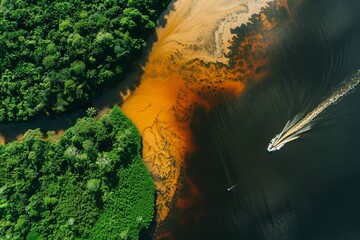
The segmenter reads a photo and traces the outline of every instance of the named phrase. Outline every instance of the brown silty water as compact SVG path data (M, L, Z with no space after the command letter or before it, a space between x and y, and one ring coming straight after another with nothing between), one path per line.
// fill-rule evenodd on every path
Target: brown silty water
M190 127L194 110L200 108L208 112L220 102L211 100L217 95L239 96L250 82L256 82L266 77L269 57L266 53L268 49L275 41L272 31L279 23L275 17L268 17L265 12L268 5L267 1L199 0L188 1L180 0L174 2L166 17L166 25L156 30L158 40L153 46L138 87L124 102L122 109L137 126L143 138L143 158L154 180L157 192L157 220L158 227L168 216L170 211L173 207L184 208L188 207L194 199L198 199L199 192L193 184L190 196L185 199L178 198L179 191L188 179L183 173L186 165L185 158L196 150ZM247 30L246 35L236 35L231 33L231 29L248 23L252 15L252 20L260 24L255 27L248 27L244 26ZM289 7L285 0L272 5L284 11L289 11Z

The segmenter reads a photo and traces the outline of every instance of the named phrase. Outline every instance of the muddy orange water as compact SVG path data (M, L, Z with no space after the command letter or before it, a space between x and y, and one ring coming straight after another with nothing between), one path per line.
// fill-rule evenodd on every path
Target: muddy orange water
M139 86L125 101L122 107L123 111L130 117L137 126L143 138L143 158L153 177L157 192L157 224L161 224L167 217L171 208L176 204L180 207L186 208L188 201L178 198L178 193L186 178L183 174L187 156L197 149L192 140L192 134L190 129L191 119L195 109L202 108L205 112L211 110L215 103L212 99L217 94L237 96L244 90L248 82L261 80L266 74L266 66L269 60L265 50L275 41L272 36L271 31L277 24L276 19L268 17L261 9L268 6L267 1L253 0L178 0L173 3L165 16L166 22L165 27L159 27L156 32L158 40L153 46L143 73ZM262 24L255 28L247 27L246 36L235 37L230 30L247 23L252 15L252 20ZM289 9L288 5L281 1L274 5L279 8ZM198 195L196 187L192 185L192 195ZM231 48L236 51L237 55L231 55Z

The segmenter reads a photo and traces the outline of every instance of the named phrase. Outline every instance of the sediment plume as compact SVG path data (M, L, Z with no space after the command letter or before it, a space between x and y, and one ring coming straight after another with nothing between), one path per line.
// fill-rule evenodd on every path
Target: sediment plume
M360 83L360 71L359 71L347 82L346 82L339 88L335 91L327 98L322 102L313 110L307 114L303 117L304 114L297 115L293 120L288 122L282 131L271 140L267 150L270 152L279 150L287 143L297 139L301 136L302 133L309 131L312 127L316 119L318 119L319 115L329 107L334 104L338 102L341 98L347 94L353 89Z
M156 32L158 40L153 46L143 73L139 87L125 100L122 109L137 126L143 138L143 159L153 177L157 192L157 214L156 219L158 228L167 217L171 208L176 204L180 207L189 206L190 197L185 200L177 199L177 193L183 183L181 179L188 180L183 175L186 164L185 158L196 150L190 127L193 113L197 109L201 108L207 113L217 104L212 99L217 94L239 96L245 88L249 81L259 81L265 77L269 58L267 51L274 40L271 30L286 17L280 17L275 14L266 14L267 8L275 11L279 8L284 8L278 2L256 1L243 0L239 1L227 0L177 0L173 4L165 17L165 26L158 28ZM192 192L199 192L193 189ZM248 24L250 22L257 24Z

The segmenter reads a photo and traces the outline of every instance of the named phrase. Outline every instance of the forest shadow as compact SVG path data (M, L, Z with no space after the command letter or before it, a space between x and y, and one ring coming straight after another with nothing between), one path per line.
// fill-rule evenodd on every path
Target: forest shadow
M94 100L94 106L99 110L109 107L111 107L116 104L120 106L124 103L124 97L133 92L140 84L142 76L144 72L144 66L146 66L152 49L154 45L158 40L158 37L156 33L156 29L160 27L165 27L167 23L167 17L171 12L175 10L174 6L175 0L168 5L166 10L162 13L157 21L157 26L148 37L146 47L141 50L138 54L133 57L132 63L129 68L125 72L124 77L121 81L116 81L113 85L109 87L104 89L100 95L100 97Z

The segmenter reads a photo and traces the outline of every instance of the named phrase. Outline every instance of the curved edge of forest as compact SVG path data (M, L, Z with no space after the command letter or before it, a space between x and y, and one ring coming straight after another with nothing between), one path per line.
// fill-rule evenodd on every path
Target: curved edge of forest
M38 129L27 131L21 143L16 141L0 146L0 222L0 239L23 239L30 240L61 239L138 239L140 231L148 228L152 222L155 209L155 189L150 174L147 170L141 158L141 137L136 127L117 106L108 115L104 115L98 119L87 117L79 119L76 124L59 137L50 132L45 135Z

